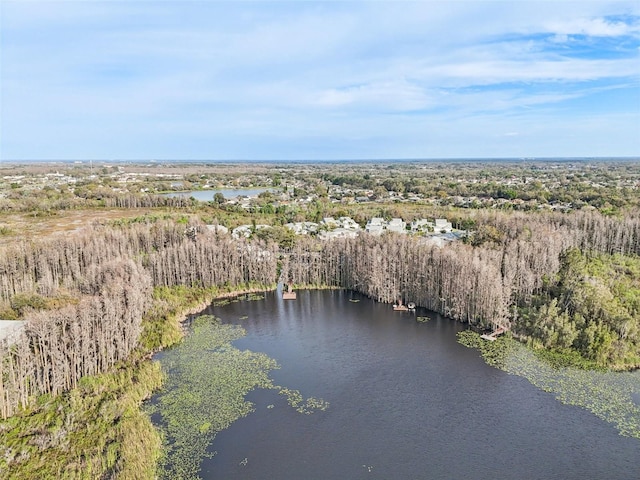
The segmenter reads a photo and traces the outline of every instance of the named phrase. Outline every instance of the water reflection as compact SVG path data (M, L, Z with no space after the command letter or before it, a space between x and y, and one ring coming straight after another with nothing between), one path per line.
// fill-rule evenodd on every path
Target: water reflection
M417 323L413 314L391 311L391 307L345 291L300 291L296 301L284 301L276 292L266 294L265 300L233 303L209 311L227 322L243 324L248 335L233 343L239 348L263 352L276 359L282 367L271 374L277 384L299 389L304 396L322 397L332 404L327 411L303 416L287 406L285 399L272 391L253 391L249 398L256 406L256 411L219 434L211 447L217 454L203 463L203 479L341 479L345 478L408 479L490 478L511 479L637 479L640 441L618 435L615 428L582 409L561 404L550 394L539 390L524 379L487 366L476 351L458 345L455 335L463 326L421 310L416 315L430 316L428 323Z

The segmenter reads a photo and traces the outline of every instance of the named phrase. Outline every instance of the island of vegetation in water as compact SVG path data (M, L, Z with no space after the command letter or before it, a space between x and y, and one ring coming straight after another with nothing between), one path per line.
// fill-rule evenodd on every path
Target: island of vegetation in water
M507 331L534 352L561 367L568 363L592 370L630 370L640 367L639 277L640 217L638 211L640 164L636 161L544 161L476 163L401 162L348 164L219 164L61 163L0 166L0 319L14 321L0 339L0 469L11 478L153 477L162 447L140 403L160 386L159 367L149 360L151 353L180 341L183 315L227 292L267 290L279 283L355 290L381 302L408 301L481 329ZM208 201L158 195L173 189L192 190L259 186L270 189L252 198L225 199L221 194Z
M218 319L204 314L195 319L188 335L180 345L166 352L160 361L167 374L167 382L149 411L159 415L167 449L161 463L161 477L169 479L179 478L184 479L198 478L201 461L207 454L207 448L217 433L226 428L234 421L252 411L253 405L245 399L246 394L256 388L276 390L287 397L289 404L299 412L309 414L317 410L326 410L330 404L322 399L310 398L304 400L299 391L275 385L269 376L269 372L279 367L274 360L263 354L240 350L231 345L232 341L244 335L243 329L238 326L221 324Z
M589 370L582 357L575 355L549 354L544 350L531 350L508 336L501 337L494 342L487 342L476 332L468 329L458 334L458 342L470 348L477 348L488 364L512 374L524 377L537 387L554 394L558 400L564 403L585 408L604 420L615 425L621 435L640 438L640 405L633 399L640 398L640 379L635 372L614 372L603 369Z

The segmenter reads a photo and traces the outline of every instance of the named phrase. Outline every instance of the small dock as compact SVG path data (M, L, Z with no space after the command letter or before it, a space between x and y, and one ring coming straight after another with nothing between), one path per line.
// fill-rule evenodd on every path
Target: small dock
M489 334L483 334L482 333L481 338L486 339L484 340L495 341L496 340L498 336L508 331L508 329L504 327L500 327L496 329L491 333Z
M290 282L287 287L287 291L284 291L283 294L282 298L285 300L294 300L298 297L297 296L296 292L294 292L292 287L292 283Z
M408 304L404 304L400 298L393 305L393 310L396 311L414 311L416 307L415 303L413 302L409 302Z

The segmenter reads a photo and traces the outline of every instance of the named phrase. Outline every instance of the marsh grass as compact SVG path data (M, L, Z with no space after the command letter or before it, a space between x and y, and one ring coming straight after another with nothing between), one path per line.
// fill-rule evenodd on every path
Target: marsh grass
M163 433L166 454L161 462L159 474L161 478L174 479L197 479L202 459L207 457L207 449L218 432L228 427L232 422L251 413L255 407L245 399L246 394L256 388L273 389L286 396L289 404L299 412L309 414L317 410L326 410L328 402L314 398L304 399L299 391L274 385L269 375L272 370L279 368L277 362L265 354L239 350L230 343L246 334L244 329L236 325L224 325L217 319L207 314L194 319L191 331L178 346L165 352L161 361L163 369L166 373L166 383L149 412L157 414L160 419L160 428Z
M140 408L143 401L162 385L163 375L160 364L149 360L152 353L170 346L180 341L185 335L181 323L189 313L202 310L215 295L233 294L226 289L176 286L169 288L159 287L154 290L152 306L145 316L138 347L126 362L122 362L104 374L82 378L76 388L55 397L44 395L20 413L0 422L0 479L94 479L98 478L139 479L157 478L157 463L161 455L162 443L160 434L151 422L148 413ZM243 291L263 289L258 285L243 285L236 288ZM211 427L199 425L205 431Z
M218 307L225 306L231 303L234 303L238 301L237 299L220 299L212 302L212 304L214 307Z
M477 349L488 364L512 374L526 378L530 383L543 390L554 394L557 399L563 403L587 409L600 418L614 425L622 436L640 438L640 404L634 402L634 398L640 398L640 371L630 372L617 372L587 369L583 363L576 363L575 359L559 354L542 354L536 352L507 336L499 337L495 342L485 341L475 332L469 330L458 333L458 342L468 347Z
M161 446L160 437L147 416L139 408L141 402L161 385L162 374L158 364L147 361L137 365L120 365L111 372L81 379L78 387L57 397L43 396L31 408L0 423L0 479L81 479L112 478L125 479L153 478Z

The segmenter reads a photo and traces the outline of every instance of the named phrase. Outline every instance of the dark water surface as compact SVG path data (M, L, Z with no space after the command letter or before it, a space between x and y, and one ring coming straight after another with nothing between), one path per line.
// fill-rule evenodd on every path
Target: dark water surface
M238 348L267 353L282 366L271 374L276 384L300 390L304 397L320 397L331 403L329 409L304 416L288 406L284 397L273 391L253 391L249 397L257 411L218 434L211 448L217 455L204 461L201 476L206 479L523 479L640 479L640 440L619 436L615 428L582 409L561 404L550 394L539 390L524 379L487 366L477 352L457 344L455 333L464 327L433 314L427 324L416 323L414 314L393 311L389 305L379 304L357 294L343 291L300 291L296 301L284 301L275 293L267 293L265 300L239 302L206 310L228 323L243 324L248 335L234 343Z

